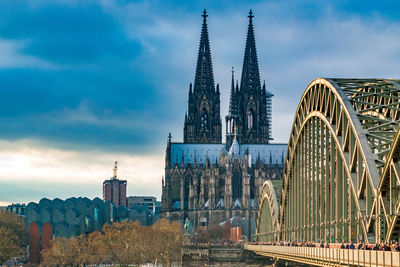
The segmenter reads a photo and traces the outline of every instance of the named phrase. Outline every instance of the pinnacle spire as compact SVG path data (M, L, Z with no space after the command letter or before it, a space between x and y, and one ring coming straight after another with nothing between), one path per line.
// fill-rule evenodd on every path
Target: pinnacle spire
M231 87L232 88L234 88L234 68L232 65L232 72L231 70L232 74Z
M204 9L202 17L203 17L203 21L200 40L198 56L196 71L194 85L194 93L201 91L208 91L215 90L213 72L212 62L211 55L209 40L207 24L207 18L208 16L206 10Z
M236 115L238 111L238 107L236 101L236 93L238 92L235 92L234 74L234 67L232 67L232 72L231 89L230 95L229 110L229 114L232 115Z
M252 18L254 17L253 14L252 10L250 9L249 13L249 17L248 15L250 22L251 24L252 22Z
M258 60L257 56L255 38L254 34L253 21L254 16L252 10L250 10L249 15L249 22L246 42L245 53L244 57L242 74L241 81L241 90L243 89L246 91L260 90L261 88L260 77L259 73Z
M262 94L265 98L267 93L266 92L266 87L265 80L263 82L262 90Z

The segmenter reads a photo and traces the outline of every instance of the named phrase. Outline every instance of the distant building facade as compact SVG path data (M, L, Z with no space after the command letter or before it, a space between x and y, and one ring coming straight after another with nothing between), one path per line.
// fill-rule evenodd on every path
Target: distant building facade
M155 213L150 212L147 205L138 206L133 204L129 209L125 206L116 206L112 201L104 201L99 198L91 199L81 197L77 198L74 197L63 200L57 198L52 200L45 198L41 199L38 203L32 202L24 207L25 220L29 238L29 254L31 263L40 263L40 250L48 248L53 237L60 237L69 238L84 234L85 235L94 231L101 231L104 225L127 220L133 221L137 221L146 226L153 224L159 217L159 209L155 208ZM144 197L147 199L157 199L154 197ZM15 213L16 209L9 210Z
M189 87L188 111L185 115L184 128L184 143L173 142L170 133L167 143L165 166L165 174L162 184L162 213L168 218L184 221L188 218L195 228L219 223L236 216L242 218L255 219L257 212L257 203L263 182L267 179L282 179L284 160L286 154L287 144L271 144L271 100L272 94L266 90L265 82L261 87L253 24L253 15L250 10L247 38L240 85L235 81L233 70L231 84L229 108L228 114L225 118L226 124L226 143L222 144L222 134L220 113L219 84L215 86L214 81L207 25L207 15L204 10L200 42L194 85Z
M25 216L25 212L26 204L22 203L23 204L18 203L14 203L10 205L9 205L6 207L5 208L6 211L11 212L17 215L21 216Z
M128 219L130 214L125 206L117 207L110 201L105 202L99 198L91 199L81 198L71 198L63 200L57 198L52 200L44 198L37 203L32 202L27 205L25 209L26 222L29 238L29 254L31 263L38 263L40 259L40 251L50 246L49 242L55 237L63 237L67 238L90 233L94 231L100 231L105 223L111 223Z
M127 181L125 180L121 180L117 178L117 162L115 162L114 170L114 174L112 178L103 182L103 200L105 201L109 201L113 202L116 206L116 207L123 206L127 206L126 190L127 186Z
M146 208L151 213L155 213L157 204L156 197L150 196L131 196L127 197L127 206L130 210L133 206L142 206Z

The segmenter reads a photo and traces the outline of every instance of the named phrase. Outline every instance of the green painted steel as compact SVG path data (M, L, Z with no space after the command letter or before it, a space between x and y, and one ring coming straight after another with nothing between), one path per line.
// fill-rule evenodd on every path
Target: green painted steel
M398 131L400 119L400 81L388 79L316 79L308 86L303 94L297 109L291 131L284 170L282 190L279 202L279 215L273 214L274 209L267 194L263 194L259 202L259 215L257 227L257 236L259 240L270 241L276 240L293 241L302 241L357 242L361 241L372 242L387 240L398 240L400 236L400 180L399 176L400 140ZM278 223L268 226L264 225L277 220Z
M272 181L267 180L263 185L260 196L260 201L258 206L260 207L257 220L257 231L256 236L258 241L266 241L277 240L278 236L279 229L278 212L279 211L278 202L275 191Z

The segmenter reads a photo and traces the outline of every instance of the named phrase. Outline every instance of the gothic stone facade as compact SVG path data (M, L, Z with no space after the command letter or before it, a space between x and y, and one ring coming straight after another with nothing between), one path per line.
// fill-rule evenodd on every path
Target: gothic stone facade
M256 218L257 203L262 185L266 179L281 179L284 155L286 148L286 144L254 145L239 145L235 140L233 145L238 146L226 152L224 144L192 144L172 143L170 138L167 145L167 152L165 174L165 179L163 183L163 190L162 207L167 216L173 219L185 220L187 216L195 227L217 224L234 216L249 218ZM261 157L256 157L259 151L267 161L262 161Z
M258 199L263 182L267 179L281 179L287 144L270 144L271 136L271 100L272 94L267 91L265 84L261 86L256 49L253 25L253 15L250 11L245 53L240 88L237 81L235 87L234 74L232 70L231 94L228 114L225 118L226 122L226 143L222 144L222 136L220 109L220 93L219 86L214 84L214 80L206 17L206 11L203 15L203 20L194 86L190 85L189 90L188 111L185 115L184 128L184 143L173 142L170 134L168 138L166 153L165 172L162 188L162 211L166 217L183 221L188 218L195 228L202 226L207 226L220 223L235 216L242 218L256 218Z

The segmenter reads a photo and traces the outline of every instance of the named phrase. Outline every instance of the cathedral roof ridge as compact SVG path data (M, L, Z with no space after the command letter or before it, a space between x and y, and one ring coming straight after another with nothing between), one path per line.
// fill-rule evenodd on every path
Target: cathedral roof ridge
M170 153L171 166L175 166L175 164L182 165L182 154L184 154L184 165L193 164L193 167L197 166L201 163L205 163L208 155L210 162L219 161L223 155L230 157L229 153L230 147L226 148L226 144L205 144L199 143L195 144L191 143L172 143ZM259 156L261 162L268 165L269 164L279 162L277 163L282 164L282 157L286 156L287 148L287 144L280 143L268 144L259 144L237 143L238 149L235 159L242 159L246 153L250 155L252 164L257 164L257 157Z

